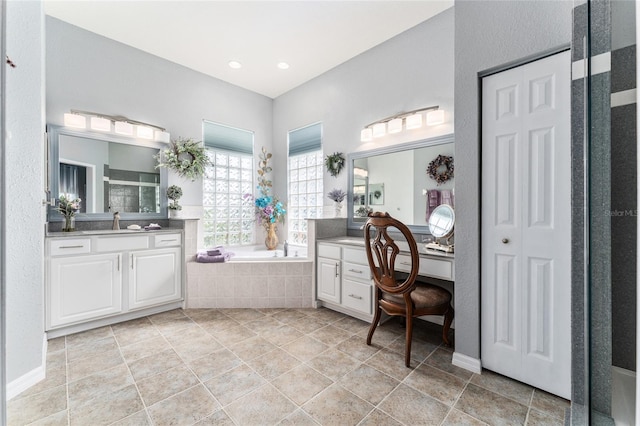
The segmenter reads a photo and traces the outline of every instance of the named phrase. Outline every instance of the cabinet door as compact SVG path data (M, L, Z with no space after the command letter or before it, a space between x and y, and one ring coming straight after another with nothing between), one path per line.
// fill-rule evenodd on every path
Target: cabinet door
M50 263L50 279L47 298L48 310L47 320L48 324L47 329L106 316L122 312L122 287L121 254L103 254L72 257L51 258Z
M136 309L173 301L178 301L182 298L181 283L181 249L177 247L164 249L136 252L131 254L129 274L129 309Z
M317 295L318 299L330 302L340 303L340 280L340 261L336 260L318 257Z

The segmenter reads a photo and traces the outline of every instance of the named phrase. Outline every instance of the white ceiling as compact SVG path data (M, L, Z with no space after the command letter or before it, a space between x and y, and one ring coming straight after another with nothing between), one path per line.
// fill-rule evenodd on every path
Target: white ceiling
M267 96L274 98L447 9L453 5L453 0L373 1L173 1L160 0L149 1L45 0L44 5L46 14L198 71ZM231 69L228 64L231 59L243 63L242 69ZM282 61L289 63L291 68L285 70L278 69L276 65Z

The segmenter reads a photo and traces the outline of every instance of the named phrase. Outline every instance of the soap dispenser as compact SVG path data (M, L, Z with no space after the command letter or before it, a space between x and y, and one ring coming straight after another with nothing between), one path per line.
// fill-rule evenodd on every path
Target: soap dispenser
M284 245L284 257L287 257L288 255L288 242L289 241L285 240Z

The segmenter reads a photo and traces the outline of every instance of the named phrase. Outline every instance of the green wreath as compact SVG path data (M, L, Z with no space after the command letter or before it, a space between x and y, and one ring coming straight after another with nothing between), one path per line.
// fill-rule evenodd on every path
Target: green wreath
M325 165L328 172L334 177L338 175L343 168L345 164L345 159L344 155L340 152L336 152L331 155L327 155L325 159Z
M156 168L162 167L166 167L176 172L179 176L188 178L193 181L203 175L207 166L213 164L206 154L206 150L200 141L196 141L192 139L185 139L181 138L172 141L170 147L159 153L155 156L157 163Z
M431 179L436 180L438 186L454 177L454 168L453 157L450 156L438 155L434 160L430 162L427 169L427 173ZM444 170L440 170L442 166L444 166Z

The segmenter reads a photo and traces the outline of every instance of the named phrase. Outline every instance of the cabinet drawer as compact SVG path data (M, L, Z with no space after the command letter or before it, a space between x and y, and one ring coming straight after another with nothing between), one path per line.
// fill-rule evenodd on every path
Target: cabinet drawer
M451 261L447 260L442 260L420 257L419 260L419 275L451 280L453 279L453 265ZM406 255L398 255L396 262L396 269L399 271L410 272L411 266L411 257Z
M343 266L343 277L349 277L368 281L371 279L371 275L369 266L366 266L359 264L344 261Z
M96 252L121 251L149 248L149 237L145 235L143 236L128 236L106 237L100 237L96 239Z
M372 285L345 278L343 278L342 287L342 304L347 307L367 314L371 314L372 308Z
M159 234L154 236L154 247L160 247L179 246L181 243L181 234L177 233L175 234Z
M68 239L64 238L66 239L52 240L50 242L50 255L53 256L63 255L80 254L89 253L91 250L91 241L89 238L75 239Z
M341 248L338 246L326 244L318 244L318 251L317 256L339 260L341 256Z
M346 246L343 250L343 259L348 262L358 263L364 265L368 265L368 261L365 249L363 248L358 249L354 248L346 248Z

